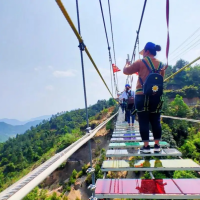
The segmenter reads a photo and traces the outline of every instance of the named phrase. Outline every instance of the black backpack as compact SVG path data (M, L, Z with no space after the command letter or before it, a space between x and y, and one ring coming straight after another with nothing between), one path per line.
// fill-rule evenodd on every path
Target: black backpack
M163 64L160 62L158 69L155 68L150 58L148 57L146 57L150 65L150 67L144 59L142 59L143 62L149 71L149 74L144 82L144 84L140 76L139 79L142 86L143 92L145 95L149 96L156 95L161 96L163 93L163 77L159 74L162 68L163 68Z
M134 97L131 93L131 89L128 93L127 91L127 101L126 99L127 105L127 109L130 110L134 109Z
M130 104L134 104L134 96L131 95L131 89L128 93L127 91L127 104L129 105Z

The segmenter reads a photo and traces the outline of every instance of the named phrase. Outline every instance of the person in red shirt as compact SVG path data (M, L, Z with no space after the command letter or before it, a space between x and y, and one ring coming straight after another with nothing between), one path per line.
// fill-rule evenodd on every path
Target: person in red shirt
M140 59L134 62L133 64L127 63L124 68L123 71L124 74L129 75L136 73L138 73L139 76L136 87L135 104L137 110L140 128L140 132L144 145L141 149L144 153L150 153L149 138L149 123L151 123L153 133L155 142L154 149L155 152L159 152L161 150L160 147L159 142L161 138L161 132L160 115L162 104L162 96L158 95L152 95L148 96L143 94L143 84L151 72L150 73L150 69L152 69L162 76L161 79L164 75L164 68L161 62L155 58L156 52L161 50L161 47L149 41L145 46L145 48L139 53L143 55L143 60ZM152 92L155 92L159 89L156 85L152 87Z

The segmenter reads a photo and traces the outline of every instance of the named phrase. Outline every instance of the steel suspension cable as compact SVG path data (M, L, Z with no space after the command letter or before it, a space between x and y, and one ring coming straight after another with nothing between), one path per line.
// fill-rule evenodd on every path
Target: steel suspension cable
M114 37L112 23L111 11L110 4L110 0L108 0L108 4L109 12L110 19L111 33L112 37L113 51L114 59L116 67L117 66L116 61L115 47L114 42ZM116 74L116 79L117 89L118 91L118 83L117 72Z
M104 29L106 37L108 48L109 55L110 67L112 70L112 58L110 50L110 47L108 37L106 26L105 21L103 10L103 9L102 5L101 0L99 0L101 12L104 26ZM114 72L113 73L114 84L116 88L116 84Z
M147 0L145 0L144 3L142 12L140 21L139 26L137 33L137 34L134 47L132 56L131 61L132 62L134 57L136 48L139 35L142 22L145 9Z
M111 12L110 5L110 1L108 0L108 5L109 11L110 21L111 33L112 37L113 51L114 58L115 64L116 66L116 60L115 51L114 38L113 34L112 21Z
M83 43L83 39L82 38L79 34L69 15L67 11L61 1L62 0L56 0L56 2L58 5L63 14L73 31L80 43ZM113 98L114 98L104 79L101 74L93 59L86 46L84 46L84 48L85 52L92 63L95 69L99 75L104 84L109 92Z
M167 28L167 39L166 52L167 66L166 64L165 71L168 67L168 62L169 48L170 43L169 32L169 0L166 0L166 14Z
M84 94L85 106L86 114L87 128L88 133L89 131L89 123L88 114L87 99L86 86L85 81L84 64L83 58L84 44L80 42L79 44L81 60L82 72L83 84ZM81 37L80 21L79 15L79 11L78 0L76 0L76 4L77 14L78 28L79 34ZM89 157L91 168L92 166L92 155L91 144L91 140L88 141L89 153ZM92 184L95 185L95 175L93 172L92 177ZM93 195L94 197L94 194Z

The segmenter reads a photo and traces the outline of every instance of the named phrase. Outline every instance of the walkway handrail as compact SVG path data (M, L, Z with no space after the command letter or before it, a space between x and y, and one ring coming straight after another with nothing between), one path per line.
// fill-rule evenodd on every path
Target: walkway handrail
M167 118L181 120L193 122L200 123L200 120L193 119L183 118L178 117L170 116L161 115L161 118Z
M83 44L83 40L79 33L78 32L71 19L67 11L61 1L62 0L56 0L56 1L64 16L68 22L74 33L79 41L80 44ZM101 74L98 68L89 52L86 46L84 44L84 49L88 57L92 63L97 72L102 80L104 84L113 98L114 98L104 79Z
M33 189L38 185L48 176L54 171L65 161L77 150L86 143L93 137L94 137L97 132L108 122L118 114L118 112L117 112L109 118L99 125L89 133L85 135L81 138L59 153L55 155L34 170L18 181L9 187L1 193L0 194L0 200L14 200L21 199L24 197Z

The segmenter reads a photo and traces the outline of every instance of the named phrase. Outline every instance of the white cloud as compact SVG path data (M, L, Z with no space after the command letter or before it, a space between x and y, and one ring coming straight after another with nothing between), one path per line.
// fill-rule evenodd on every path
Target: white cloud
M54 67L50 65L49 67L48 65L48 69L53 70Z
M53 74L55 77L70 77L75 76L75 72L77 71L73 70L68 70L66 71L54 71Z
M50 85L48 85L44 88L49 91L53 91L54 90L54 86Z
M34 69L35 71L39 71L39 68L35 67Z

